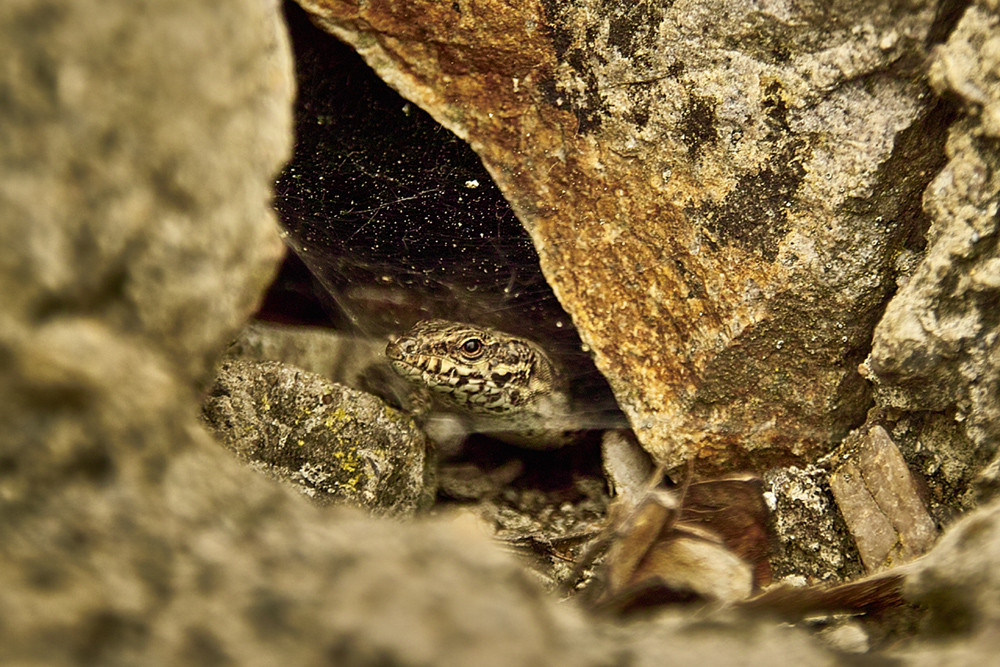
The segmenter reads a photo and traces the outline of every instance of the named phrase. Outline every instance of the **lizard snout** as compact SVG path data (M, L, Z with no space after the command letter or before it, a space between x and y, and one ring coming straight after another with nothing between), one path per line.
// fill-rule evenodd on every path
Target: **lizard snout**
M414 354L417 346L416 341L412 338L403 336L389 342L386 347L385 353L388 358L394 360L401 360Z

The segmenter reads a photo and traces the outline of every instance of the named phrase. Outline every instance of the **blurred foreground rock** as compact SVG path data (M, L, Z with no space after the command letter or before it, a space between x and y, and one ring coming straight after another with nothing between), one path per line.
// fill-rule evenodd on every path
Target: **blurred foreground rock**
M291 62L275 2L41 3L16 0L0 7L0 57L6 65L0 84L0 294L0 422L0 664L470 664L485 656L495 664L544 664L555 655L576 664L594 664L585 635L569 631L575 614L544 597L519 566L480 536L454 525L381 523L347 510L320 510L246 467L208 436L199 423L197 386L208 378L214 358L253 310L281 252L270 204L270 184L290 145Z
M923 636L901 653L907 664L920 665L993 664L1000 649L1000 572L995 565L1000 559L1000 503L995 502L958 521L942 538L933 551L923 560L915 574L909 577L905 591L908 598L926 607L930 612L921 625Z

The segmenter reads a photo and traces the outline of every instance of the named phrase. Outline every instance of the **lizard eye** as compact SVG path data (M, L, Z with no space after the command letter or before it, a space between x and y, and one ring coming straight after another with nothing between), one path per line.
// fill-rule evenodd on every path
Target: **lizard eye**
M462 343L459 349L463 356L468 359L475 359L483 355L484 347L482 341L477 338L469 338Z

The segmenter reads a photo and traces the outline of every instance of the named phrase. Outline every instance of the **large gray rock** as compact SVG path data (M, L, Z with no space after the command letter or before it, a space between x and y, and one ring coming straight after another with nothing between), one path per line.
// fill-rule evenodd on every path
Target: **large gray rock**
M929 665L993 664L1000 646L1000 576L996 564L1000 558L1000 503L994 502L970 514L951 526L934 549L919 563L914 573L907 577L903 593L912 601L921 605L928 612L922 620L920 636L897 651L907 664Z
M671 467L696 454L702 469L739 467L762 470L775 465L809 463L828 451L864 417L870 394L857 369L892 283L896 258L922 229L919 194L941 161L944 126L922 81L926 41L935 17L935 2L758 3L720 0L633 4L583 0L515 4L301 0L323 26L356 48L380 76L473 146L534 238L543 271L580 331L647 451Z
M939 503L944 495L959 496L986 462L997 453L1000 430L1000 258L997 211L1000 204L1000 153L995 142L1000 135L1000 83L995 74L1000 68L1000 35L994 6L982 2L969 8L946 44L938 48L930 67L931 81L938 91L959 101L966 115L950 129L947 146L948 162L925 191L924 207L931 217L927 253L888 306L875 334L871 353L863 369L876 384L878 402L884 407L916 414L899 415L899 440L910 444L902 450L926 473Z
M484 651L498 664L537 663L557 653L585 665L583 636L568 644L567 616L509 559L480 536L448 525L378 523L357 514L329 509L324 513L244 466L209 437L198 422L196 385L209 376L211 360L251 311L279 256L278 231L269 208L269 185L290 145L291 63L275 1L203 3L180 0L168 3L96 2L9 2L0 7L0 116L0 423L0 662L7 664L354 664L373 661L418 664L467 664Z
M70 315L99 315L107 325L147 344L183 377L205 377L212 358L254 308L283 250L267 205L271 198L270 175L286 155L291 116L283 98L292 83L284 36L258 3L245 20L218 20L219 8L171 3L146 17L125 4L14 1L4 3L0 60L6 64L0 88L0 141L3 176L0 188L0 287L6 314L28 322ZM244 45L241 57L219 57L218 44Z
M1000 503L992 503L970 514L954 524L935 547L924 559L915 573L908 577L905 592L908 598L927 606L932 613L925 621L933 634L961 634L975 630L1000 627L1000 574L995 565L1000 559Z

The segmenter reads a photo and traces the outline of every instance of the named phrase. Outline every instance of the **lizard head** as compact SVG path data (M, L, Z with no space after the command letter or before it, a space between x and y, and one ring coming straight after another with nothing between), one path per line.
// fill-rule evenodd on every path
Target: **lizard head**
M493 329L443 320L426 320L418 323L407 332L387 345L386 355L395 371L413 384L426 388L446 403L466 411L499 415L514 412L531 407L536 401L557 391L557 376L553 363L535 343Z

